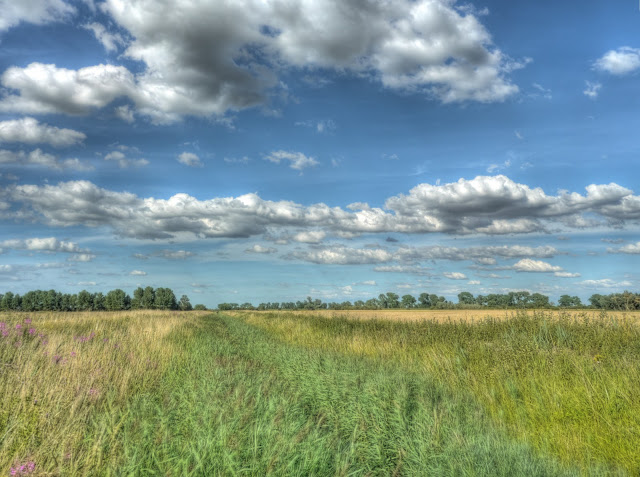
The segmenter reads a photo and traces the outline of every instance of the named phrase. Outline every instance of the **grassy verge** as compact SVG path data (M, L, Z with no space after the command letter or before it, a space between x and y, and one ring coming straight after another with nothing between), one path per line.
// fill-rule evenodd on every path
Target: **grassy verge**
M522 323L464 326L402 324L302 318L291 314L249 315L241 318L219 315L142 313L113 315L35 316L26 324L22 315L2 316L10 333L0 340L0 473L33 462L34 474L59 475L571 475L634 471L634 451L607 456L589 447L573 467L564 454L526 430L534 425L515 426L525 417L521 410L521 380L545 386L516 372L504 392L482 393L491 370L502 369L499 362L471 365L491 353L497 360L504 345L516 356L522 343L560 334L553 328L545 335L527 321ZM586 355L594 367L593 383L609 379L608 362L636 364L631 332L622 326L621 334L607 338L597 365L590 353ZM523 356L512 358L520 363L542 351L542 340ZM583 433L595 430L610 438L606 427L599 421ZM574 347L583 340L568 329ZM602 337L611 330L595 328L594 335ZM623 403L620 419L631 417ZM545 352L553 356L555 345L548 344ZM502 375L492 377L495 389ZM636 421L627 420L627 428L632 429ZM620 380L616 392L626 389ZM548 429L539 433L550 439Z

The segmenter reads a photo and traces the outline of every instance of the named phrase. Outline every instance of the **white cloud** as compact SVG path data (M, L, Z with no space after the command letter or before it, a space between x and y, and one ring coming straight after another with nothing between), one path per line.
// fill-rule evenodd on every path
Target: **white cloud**
M554 274L554 276L564 278L576 278L581 276L581 274L579 273L562 272L556 271Z
M447 278L454 280L466 280L467 276L465 274L458 272L445 272L443 275Z
M0 247L4 248L20 250L56 252L75 253L82 251L75 242L61 241L54 237L48 237L46 238L13 239L1 241L0 243Z
M117 117L122 120L126 122L132 124L135 120L135 116L134 112L129 105L124 105L115 108L114 112Z
M601 83L595 82L586 81L586 86L584 91L583 92L585 95L591 99L595 99L598 97L600 89L601 89L602 85Z
M42 150L38 148L28 153L24 151L13 151L0 149L0 164L34 165L35 166L45 167L58 170L67 169L81 171L86 171L94 169L92 165L76 158L72 158L59 160L57 156L43 152Z
M246 253L267 254L271 254L277 252L277 249L270 247L265 247L258 244L256 244L251 247L246 249L245 252Z
M615 75L624 75L640 69L640 49L624 46L615 50L611 50L606 53L594 63L595 69Z
M280 150L271 152L266 158L269 161L278 164L283 161L289 161L289 168L301 171L306 168L314 167L320 164L313 157L309 157L300 152L291 152Z
M19 119L0 122L0 142L14 142L32 144L45 143L55 147L62 147L71 146L80 143L86 138L85 134L71 129L59 128L40 123L36 119L29 117Z
M543 261L526 258L522 259L513 265L513 269L520 272L534 272L541 273L558 272L562 272L562 268L558 266L555 266Z
M232 164L247 164L250 160L247 156L243 156L238 158L226 157L222 160L227 163Z
M373 280L367 280L369 281L365 281L361 282L362 285L371 286L377 286L377 282Z
M481 283L480 281L474 280L470 280L468 283L468 285L480 285Z
M196 154L188 152L183 152L178 156L177 161L181 163L190 167L203 167L203 164L199 157Z
M356 249L339 246L335 246L330 248L324 248L315 250L299 251L292 252L287 258L298 259L317 264L334 264L347 265L384 263L392 260L392 256L388 251L380 249Z
M30 23L40 25L52 22L62 21L68 18L76 12L76 9L62 0L23 0L17 1L10 0L0 2L0 7L2 11L2 15L0 15L0 32L6 31L22 22Z
M600 279L596 280L585 280L577 284L590 288L617 288L621 289L625 287L634 286L631 282L626 280L617 282L611 279Z
M374 267L374 271L384 273L403 273L416 275L423 276L430 276L432 275L429 268L417 266L397 265L387 265L385 266L378 266Z
M326 232L319 230L311 230L309 231L300 232L291 237L294 241L302 243L307 243L316 244L322 242L326 236Z
M101 43L107 52L115 52L126 43L122 36L117 33L112 33L107 30L105 26L96 22L83 25L84 28L92 32L97 40Z
M518 87L510 81L509 74L527 63L512 60L493 44L490 34L472 10L461 11L451 0L391 0L384 2L349 3L338 0L301 0L265 2L260 0L241 0L226 2L166 0L160 9L145 0L106 0L99 6L131 39L122 55L143 65L143 71L135 75L122 66L99 65L73 70L33 63L25 68L10 67L2 77L2 85L17 92L7 95L0 104L0 110L28 113L47 113L86 114L94 108L102 108L121 96L129 98L140 115L149 117L154 123L171 123L185 116L222 116L228 112L268 103L268 96L287 96L287 88L277 76L291 69L303 68L311 72L331 70L379 82L387 88L426 95L445 103L471 101L487 102L502 101L518 92ZM10 2L3 12L0 31L23 21L39 23L61 19L75 11L61 0L32 1ZM122 37L97 23L86 25L110 52L124 44ZM326 130L326 125L316 126L318 130Z
M105 156L103 160L116 162L121 169L125 169L131 167L143 167L149 164L149 161L143 158L137 159L131 159L126 156L123 152L119 151L112 151Z
M303 205L288 201L267 201L252 193L236 197L218 197L203 201L181 192L167 199L142 198L130 193L103 189L88 181L63 182L56 185L9 185L3 192L3 200L12 206L21 208L20 217L34 219L55 226L110 226L119 235L139 238L172 239L227 237L248 237L271 232L275 234L321 230L326 233L348 238L359 234L390 233L426 234L431 233L472 234L540 233L552 228L617 227L640 221L640 197L633 195L632 191L616 184L588 185L586 195L562 191L555 195L546 195L542 189L516 183L504 176L480 177L441 185L419 184L406 195L397 195L386 200L385 209L369 207L362 203L347 209L319 204ZM419 250L418 255L423 258L443 258L438 249ZM468 259L496 257L481 251L469 252ZM398 254L405 253L408 260L414 258L416 250L400 248ZM555 248L551 247L528 256L546 257ZM498 248L494 249L495 256L508 257L507 252Z
M92 254L84 253L80 254L76 254L71 256L67 259L67 261L72 262L89 262L93 260L96 256Z
M74 70L59 68L53 64L32 63L25 67L10 67L0 76L0 81L4 87L18 92L18 94L7 94L0 102L0 111L33 114L64 113L72 115L84 115L95 109L104 107L117 98L134 94L136 86L134 76L124 66L106 65L102 64Z
M152 255L171 260L183 260L195 256L194 252L182 250L168 250L164 249L157 252Z
M146 272L139 270L134 270L130 272L129 275L136 276L146 276L147 274Z
M11 272L13 269L12 265L0 264L0 273L4 273Z
M635 242L637 243L628 244L622 247L618 248L608 248L607 251L614 254L630 254L634 255L636 254L640 254L640 242ZM602 240L605 241L605 239Z

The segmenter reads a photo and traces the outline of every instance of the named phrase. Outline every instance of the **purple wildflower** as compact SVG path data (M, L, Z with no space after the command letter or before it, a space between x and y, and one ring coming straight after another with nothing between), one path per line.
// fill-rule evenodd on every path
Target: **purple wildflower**
M25 318L24 323L27 324L31 324L32 320L28 318Z
M37 331L33 328L30 328L28 331L28 332L30 335L34 335L36 332Z
M18 330L22 328L22 325L20 324L16 324L15 327L16 330Z
M70 353L71 357L75 357L76 356L76 352L74 351L73 351Z
M6 323L4 322L0 322L0 329L6 329Z
M3 337L7 337L9 334L9 332L8 331L3 329L2 332L1 331Z

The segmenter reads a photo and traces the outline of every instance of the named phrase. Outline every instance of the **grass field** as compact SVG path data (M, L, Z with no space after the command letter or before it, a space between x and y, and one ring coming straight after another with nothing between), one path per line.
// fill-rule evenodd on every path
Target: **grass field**
M431 319L359 314L360 319L310 313L195 313L137 311L118 313L0 315L0 474L33 475L595 475L636 475L640 474L640 320L636 315L559 315L540 312L508 316L496 311L496 319Z

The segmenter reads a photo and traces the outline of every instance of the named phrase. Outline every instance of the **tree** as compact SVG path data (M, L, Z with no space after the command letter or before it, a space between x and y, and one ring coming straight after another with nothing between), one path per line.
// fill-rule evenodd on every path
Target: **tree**
M97 292L93 297L93 306L92 310L95 311L101 311L105 310L105 297L102 292Z
M145 309L153 309L155 305L155 291L151 286L147 286L144 290L141 302L141 307Z
M407 295L402 296L401 303L402 303L402 307L408 309L413 308L416 306L416 302L417 302L416 298L411 295L407 294Z
M86 290L83 290L78 293L77 300L77 309L81 311L88 311L92 309L93 301L92 295Z
M392 292L388 292L386 295L387 305L388 308L399 308L400 306L399 295L396 294Z
M139 287L134 290L132 299L131 304L131 309L141 309L143 300L144 290L140 287Z
M105 309L109 311L115 311L126 310L130 308L131 299L123 290L119 289L115 289L107 293L105 300Z
M419 302L419 306L422 308L430 308L431 306L430 295L427 293L421 293L419 296L418 300Z
M3 311L8 311L12 310L12 303L14 296L13 292L8 291L7 293L3 295L2 299L0 302L0 310Z
M193 309L193 308L187 295L182 295L179 301L178 306L180 310L185 311L189 311Z
M206 306L202 304L196 304L194 308L196 310L203 311L207 310Z
M165 310L173 310L177 309L177 305L176 298L174 293L171 289L167 288L156 288L155 295L154 308Z
M458 294L458 303L461 305L472 305L476 303L476 301L473 295L469 292L464 291Z

